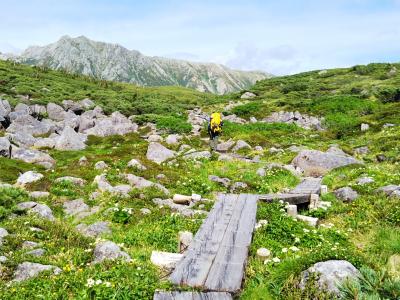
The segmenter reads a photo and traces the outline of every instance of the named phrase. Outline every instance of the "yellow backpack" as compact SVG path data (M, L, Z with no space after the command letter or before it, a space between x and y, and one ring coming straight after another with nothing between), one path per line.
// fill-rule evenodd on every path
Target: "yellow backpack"
M210 124L210 125L212 132L217 133L221 132L222 131L221 122L221 114L219 113L214 113L211 115Z

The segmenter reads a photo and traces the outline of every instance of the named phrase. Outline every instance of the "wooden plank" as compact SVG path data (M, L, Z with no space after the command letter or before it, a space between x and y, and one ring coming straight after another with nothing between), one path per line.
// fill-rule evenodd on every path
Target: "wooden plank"
M208 217L195 235L193 243L190 245L186 255L177 265L170 277L171 282L175 284L185 284L196 287L200 287L204 284L212 264L216 255L230 219L233 213L232 209L236 203L237 195L219 195L218 200Z
M292 190L288 193L299 194L319 194L320 192L322 179L320 178L306 177L308 178L303 179L303 181Z
M162 291L156 291L154 295L153 300L233 300L232 296L228 293L222 292L191 292L181 291L183 292L177 291L170 292Z
M252 233L254 229L256 218L257 203L258 197L250 194L240 194L238 201L238 205L232 218L224 237L223 243L218 252L205 283L205 287L210 290L236 292L240 290L248 254L248 250L252 237Z
M261 195L259 196L259 200L265 202L271 202L279 200L281 200L290 204L295 205L299 204L308 203L310 200L310 194L300 194L289 193L285 194L273 194Z

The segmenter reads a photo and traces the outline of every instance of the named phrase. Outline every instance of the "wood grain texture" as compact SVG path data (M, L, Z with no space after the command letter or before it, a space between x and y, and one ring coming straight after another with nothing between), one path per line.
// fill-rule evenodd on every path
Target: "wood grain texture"
M281 200L290 204L295 205L306 203L310 202L310 194L303 194L288 193L284 194L272 194L260 195L259 200L265 202L271 202L279 200Z
M187 251L185 256L178 264L176 268L169 278L175 284L202 288L210 291L235 292L239 291L240 289L247 260L249 246L251 242L256 219L258 195L244 194L237 195L233 194L219 194L216 202L213 208L195 236L194 240Z
M174 291L170 292L158 291L154 294L153 300L233 300L232 296L228 293L222 292L184 292Z
M303 181L288 193L292 194L320 194L321 186L322 179L320 178L307 177L302 180Z

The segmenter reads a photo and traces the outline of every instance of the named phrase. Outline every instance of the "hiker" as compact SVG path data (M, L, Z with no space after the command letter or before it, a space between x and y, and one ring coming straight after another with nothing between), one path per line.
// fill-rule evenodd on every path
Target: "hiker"
M210 118L210 120L208 126L208 131L210 138L210 146L212 151L216 151L217 150L218 140L219 135L222 131L223 121L222 123L222 118L220 113L213 113Z

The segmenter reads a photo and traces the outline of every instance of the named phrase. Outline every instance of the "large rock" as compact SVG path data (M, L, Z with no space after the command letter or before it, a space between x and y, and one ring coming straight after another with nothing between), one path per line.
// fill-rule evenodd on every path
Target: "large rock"
M349 187L343 187L338 189L334 192L334 193L337 198L343 201L347 202L351 202L358 198L358 193L351 188Z
M0 156L6 157L9 158L11 157L11 145L8 139L4 137L0 137Z
M230 186L231 182L232 181L228 178L221 178L215 175L209 175L208 179L211 181L218 183L222 185L227 188Z
M225 116L224 116L223 120L226 121L230 121L228 122L239 124L244 124L248 122L246 120L239 117L234 114L231 115Z
M35 138L30 134L26 132L22 131L21 132L17 132L13 134L7 134L8 137L10 141L20 147L28 148L34 145L37 139Z
M17 266L17 268L14 274L14 281L18 282L22 281L38 276L41 272L46 271L52 271L54 275L58 275L62 272L60 268L50 265L44 265L36 263L28 262L23 262Z
M53 125L49 122L39 121L36 119L29 115L20 115L16 117L16 118L7 129L6 131L10 133L25 132L30 134L33 136L41 135L45 135L51 132L55 129Z
M140 161L136 159L133 159L129 161L127 165L129 167L130 167L143 171L148 169L140 162Z
M384 193L388 196L390 196L394 193L400 192L400 186L396 185L388 185L377 189L377 190L375 191Z
M131 261L131 259L129 255L125 252L121 251L120 247L114 243L110 241L105 241L97 244L94 250L94 258L93 263L99 263L104 261L105 260L109 260L122 259L122 260L127 262Z
M56 104L52 103L48 103L47 106L47 112L48 116L51 120L58 121L62 121L65 119L66 115L66 111L60 106Z
M262 120L265 122L270 123L285 123L289 124L294 123L300 127L307 129L312 129L323 130L322 124L323 120L316 117L310 116L303 114L303 115L298 112L287 112L282 111L278 112L274 112L268 117Z
M164 162L169 159L173 158L176 154L176 152L171 150L156 142L153 142L149 144L147 151L146 158L158 164L160 164Z
M306 284L312 273L316 274L317 278L316 281L319 289L333 293L339 295L338 285L342 283L348 279L356 279L360 276L360 272L350 263L344 260L331 260L323 262L319 262L315 264L311 267L305 271L301 273L301 279L300 286L303 290L305 288Z
M47 112L46 107L41 105L36 104L28 106L30 107L31 115L35 117L44 116Z
M225 141L227 142L222 142L217 145L217 151L223 152L227 152L229 150L235 145L235 141L234 141L230 139L231 140Z
M81 140L81 136L72 129L72 128L68 126L64 128L64 129L60 136L56 139L55 148L55 149L62 150L81 150L86 148L86 144Z
M54 220L54 217L52 211L48 206L44 204L41 204L31 201L27 202L24 202L17 204L17 208L21 210L27 210L32 213L36 214L41 217L50 220Z
M55 147L55 139L53 138L37 138L33 146L34 148L41 149L45 148L52 149Z
M31 149L17 148L18 149L13 148L11 156L14 159L16 159L24 161L24 162L37 164L49 169L53 167L55 163L54 159L51 156L46 153L42 152L38 150Z
M81 115L79 118L79 129L78 131L82 133L89 129L94 127L95 125L95 120L92 118L85 115Z
M0 120L1 122L1 118L6 118L9 114L11 111L11 107L8 101L6 100L2 100L0 97Z
M108 222L100 221L89 225L84 224L80 224L75 228L85 236L90 237L97 237L101 235L102 234L106 234L111 233L111 231L109 227Z
M114 192L114 188L113 187L108 181L105 174L102 174L95 177L93 183L97 185L99 190L102 192L110 192L110 193Z
M128 133L137 131L138 127L137 124L133 123L127 118L119 112L115 112L109 117L103 117L105 118L96 119L94 127L88 129L83 131L85 134L103 137L113 135L123 135Z
M238 140L232 150L233 151L235 152L240 150L243 149L251 149L251 146L249 144L242 140Z
M168 145L175 145L179 143L179 142L182 138L182 136L177 134L170 134L172 135L168 135L165 141Z
M19 103L15 106L14 111L20 113L27 115L31 114L31 110L29 106L23 103Z
M23 186L27 184L35 182L40 180L44 177L43 174L32 171L28 171L19 176L16 183L19 185Z
M137 176L132 174L125 174L125 178L126 178L130 185L138 189L148 188L151 187L155 187L162 191L166 194L169 194L169 190L164 187L163 185L156 183L150 181L142 177Z
M90 209L88 205L82 200L84 199L75 199L77 200L73 200L64 202L63 206L65 214L71 216L76 215L82 212L87 211Z
M355 164L363 164L353 157L348 155L344 153L339 153L333 150L328 150L327 152L323 152L316 150L303 150L293 159L292 164L296 167L298 167L304 171L307 175L312 175L314 174L319 175L324 174L329 171L336 168L348 165Z

